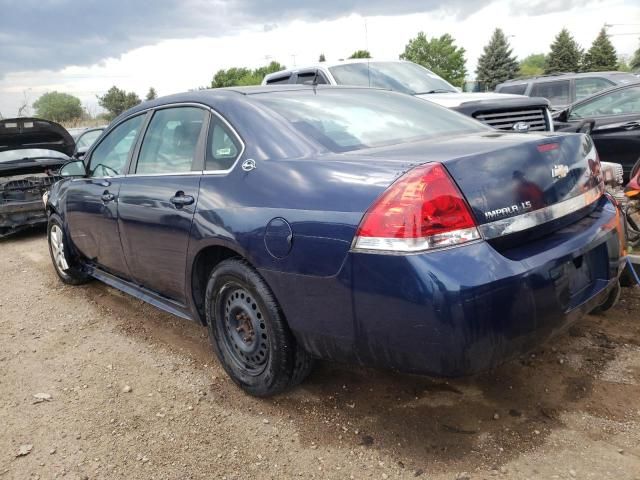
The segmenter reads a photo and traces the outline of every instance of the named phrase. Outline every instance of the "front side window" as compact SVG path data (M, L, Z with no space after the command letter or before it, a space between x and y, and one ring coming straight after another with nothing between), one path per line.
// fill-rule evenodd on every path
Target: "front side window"
M224 171L228 170L233 166L241 151L241 145L236 138L223 123L218 118L212 117L212 121L209 130L206 162L205 166L205 170L210 171Z
M94 177L110 177L124 174L130 153L132 149L139 130L143 123L145 116L143 113L120 124L107 135L95 149L91 156L89 167L89 176Z
M617 115L634 114L640 113L640 85L634 87L626 88L601 95L591 100L587 100L582 104L575 107L569 115L569 119L576 119L592 117Z
M587 97L602 90L610 87L614 85L614 83L602 78L578 78L575 80L576 96L576 101Z
M253 96L253 100L262 104L277 114L307 138L312 139L327 149L334 152L343 152L386 145L391 145L437 137L466 133L492 131L490 128L470 118L419 98L394 92L364 89L360 90L319 88L316 92L305 90L294 92L265 93Z
M178 107L159 110L155 112L143 139L135 174L156 174L191 172L197 152L197 146L206 115L206 111L196 107Z
M532 97L542 97L548 99L553 105L561 105L571 103L570 96L570 80L562 80L560 81L535 83L532 87L530 95Z

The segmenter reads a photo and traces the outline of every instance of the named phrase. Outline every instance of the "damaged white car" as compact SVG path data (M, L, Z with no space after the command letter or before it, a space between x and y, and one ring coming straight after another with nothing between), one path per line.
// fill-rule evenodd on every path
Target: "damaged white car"
M75 142L67 130L57 123L35 118L0 119L0 239L27 228L47 223L47 219L42 197L59 178L57 174L59 168L70 160L75 148Z

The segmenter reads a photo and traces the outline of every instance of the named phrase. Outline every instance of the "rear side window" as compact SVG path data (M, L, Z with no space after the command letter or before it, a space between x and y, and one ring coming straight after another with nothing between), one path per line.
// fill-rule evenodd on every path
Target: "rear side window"
M91 155L89 171L91 177L109 177L123 174L128 160L131 149L132 149L139 130L146 115L142 114L125 121L116 127L110 132L107 135L95 149Z
M311 71L313 72L298 73L296 81L297 84L305 84L309 85L314 84L326 84L328 83L325 78L323 74L320 72Z
M560 81L534 83L529 96L536 97L542 97L548 99L553 104L559 105L571 103L570 94L570 80L562 80Z
M159 110L155 112L144 137L136 169L136 174L157 174L190 172L196 155L198 142L206 114L203 109L192 107L180 107Z
M524 95L527 87L526 83L522 84L512 85L505 85L500 87L497 91L499 93Z
M313 140L331 151L342 152L386 145L390 145L440 136L493 130L472 119L427 101L411 96L388 91L339 89L335 90L321 88L314 92L310 91L288 92L254 95L253 100L264 105L276 113L308 139Z
M285 84L289 84L290 75L285 75L287 76L273 77L266 81L267 85Z
M242 148L240 143L221 120L212 116L212 121L210 125L208 139L207 154L205 168L206 171L225 171L231 168L240 154Z
M614 85L614 83L607 80L603 78L575 78L576 97L576 101L584 98Z

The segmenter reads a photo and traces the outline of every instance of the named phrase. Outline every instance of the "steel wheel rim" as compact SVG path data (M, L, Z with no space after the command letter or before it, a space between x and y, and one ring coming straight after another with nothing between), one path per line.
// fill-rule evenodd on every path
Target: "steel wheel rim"
M57 225L53 225L50 230L50 236L49 234L50 243L54 264L58 271L63 273L70 268L66 259L64 249L63 233L61 228Z
M241 286L232 284L227 286L221 293L222 299L219 318L223 342L226 349L234 364L248 374L254 376L260 375L266 368L269 358L269 336L266 326L264 313L256 299L248 290Z

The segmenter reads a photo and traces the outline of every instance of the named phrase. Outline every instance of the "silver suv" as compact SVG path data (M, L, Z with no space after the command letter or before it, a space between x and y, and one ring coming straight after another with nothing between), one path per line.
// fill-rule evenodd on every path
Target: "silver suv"
M523 95L489 93L464 93L428 69L409 61L382 61L370 59L359 59L336 62L324 62L313 65L284 70L266 75L261 85L302 84L339 85L383 88L413 95L457 111L501 130L532 131L553 130L553 123L548 106L549 102L542 98L529 98Z
M546 75L530 78L514 79L497 85L495 91L499 93L519 94L534 97L542 97L549 100L553 110L561 110L570 104L610 87L617 85L622 85L639 82L640 78L633 74L622 72L586 72L584 73L567 73L556 75Z

